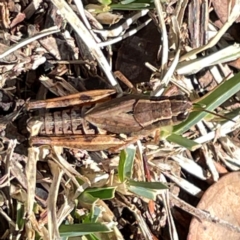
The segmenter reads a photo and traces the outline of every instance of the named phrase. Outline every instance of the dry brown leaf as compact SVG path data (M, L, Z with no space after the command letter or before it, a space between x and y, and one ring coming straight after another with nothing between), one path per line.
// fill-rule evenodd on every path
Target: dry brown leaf
M227 0L212 0L212 3L215 11L221 22L224 23L228 20L229 13L230 13L235 3L235 0L231 1ZM235 21L238 22L240 21L240 18L239 18Z
M221 178L218 182L214 184L205 192L198 205L197 208L210 212L211 215L215 215L220 219L224 220L235 226L240 226L239 201L240 203L240 190L239 186L240 176L240 172L234 172L227 175ZM194 217L189 228L188 240L204 240L208 239L215 240L226 240L224 239L238 240L240 237L240 232L231 231L230 228L225 227L221 226L216 222L216 223L204 221L200 221Z
M25 19L26 15L23 13L18 13L17 15L12 21L10 25L11 29L12 28L17 25L17 24L21 22Z

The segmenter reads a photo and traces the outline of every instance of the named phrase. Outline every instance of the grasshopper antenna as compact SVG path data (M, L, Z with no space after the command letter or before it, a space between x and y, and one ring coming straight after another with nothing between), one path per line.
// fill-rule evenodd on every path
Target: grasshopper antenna
M232 121L232 122L236 123L235 121L227 117L220 114L216 113L212 111L210 111L201 106L201 104L197 103L192 104L196 106L199 108L193 108L192 112L193 111L198 111L200 110L214 115L222 118L226 120Z

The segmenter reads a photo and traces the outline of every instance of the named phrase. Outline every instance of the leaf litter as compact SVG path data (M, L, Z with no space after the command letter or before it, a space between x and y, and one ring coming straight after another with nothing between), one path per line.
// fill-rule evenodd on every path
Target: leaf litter
M2 229L0 233L1 239L56 239L65 236L69 237L80 236L84 239L222 239L231 235L231 239L239 239L240 229L235 213L238 209L239 198L237 181L240 164L239 125L239 90L237 85L230 86L236 91L225 90L228 96L215 111L235 121L228 121L212 116L197 122L187 131L183 131L180 142L172 132L172 128L162 129L159 138L159 132L145 137L123 155L106 151L89 152L84 149L65 149L55 146L29 147L27 125L29 117L43 113L43 109L29 113L25 108L34 100L42 100L67 96L90 90L111 89L119 94L132 92L155 95L168 95L187 94L194 101L212 92L224 81L233 81L232 77L238 78L239 52L238 25L240 1L231 1L228 8L220 1L215 0L210 2L190 1L149 2L117 3L101 1L94 8L91 1L76 1L69 3L61 0L25 2L9 0L0 2L0 73L1 87L0 119L1 141L0 150L1 164L0 191L1 201L0 209ZM92 132L87 124L83 123L84 132ZM168 191L161 185L156 183L163 183L168 187ZM79 100L86 101L86 96Z

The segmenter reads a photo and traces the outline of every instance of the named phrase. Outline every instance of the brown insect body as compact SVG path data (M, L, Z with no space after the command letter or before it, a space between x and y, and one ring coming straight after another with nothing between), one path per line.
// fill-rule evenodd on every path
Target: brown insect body
M132 134L140 132L142 130L153 130L158 127L171 125L175 125L187 119L187 118L192 107L192 103L187 100L184 96L180 95L172 97L152 97L140 95L130 95L123 97L114 99L109 102L106 102L92 109L85 115L85 119L92 124L109 132L114 133L119 133Z
M64 109L65 110L49 112L40 117L33 118L33 120L38 120L42 122L43 123L40 129L39 130L39 135L45 136L56 135L56 136L63 135L71 135L84 134L84 132L82 126L83 122L82 113L82 107L80 106L76 106L76 107Z
M123 146L137 140L137 136L140 137L162 126L175 125L183 121L187 118L193 104L183 96L161 97L151 97L143 95L128 95L119 98L111 99L112 100L100 104L83 114L80 106L76 106L73 108L68 108L61 111L56 111L46 114L38 119L43 123L39 133L42 137L35 137L31 138L32 144L47 144L60 146L82 148L88 150L101 150L119 146L119 144ZM116 136L110 135L82 135L85 133L82 125L86 121L97 127L105 130L111 134L125 133L130 137L125 141L120 139ZM32 121L30 121L31 126Z

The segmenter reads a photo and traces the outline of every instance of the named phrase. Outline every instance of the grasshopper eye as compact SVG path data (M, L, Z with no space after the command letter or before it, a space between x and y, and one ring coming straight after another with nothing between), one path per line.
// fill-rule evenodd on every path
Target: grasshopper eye
M177 116L177 120L179 121L183 121L187 119L189 115L189 112L185 111L187 112L181 113Z

